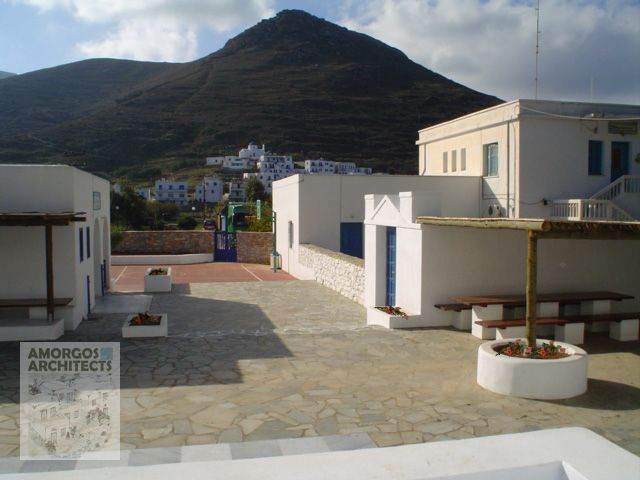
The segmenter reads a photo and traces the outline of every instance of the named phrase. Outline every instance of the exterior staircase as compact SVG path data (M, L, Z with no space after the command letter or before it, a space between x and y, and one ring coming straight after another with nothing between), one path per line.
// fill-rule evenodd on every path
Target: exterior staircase
M590 199L569 199L553 200L551 218L558 220L589 221L637 221L640 217L640 175L624 175L597 192Z

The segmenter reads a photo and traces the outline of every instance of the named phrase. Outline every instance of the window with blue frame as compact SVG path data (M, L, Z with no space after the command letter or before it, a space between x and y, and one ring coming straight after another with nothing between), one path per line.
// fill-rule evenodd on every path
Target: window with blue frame
M83 229L79 228L78 234L79 232L79 260L81 263L84 259L84 242Z
M494 143L483 145L484 163L484 168L485 176L498 176L499 167L498 142Z
M598 140L590 140L588 147L588 175L602 175L603 173L602 163L603 151L603 142Z
M90 228L88 225L86 228L86 240L87 258L88 260L91 256L91 252L90 233Z

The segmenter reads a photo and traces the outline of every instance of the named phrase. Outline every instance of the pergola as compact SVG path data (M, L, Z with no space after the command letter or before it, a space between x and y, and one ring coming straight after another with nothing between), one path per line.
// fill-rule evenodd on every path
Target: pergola
M53 262L53 241L52 236L53 230L53 226L66 226L73 222L82 222L86 221L86 212L56 213L26 212L24 213L0 213L0 227L36 227L45 226L45 252L46 274L46 298L47 318L52 323L54 319L54 310L55 306L54 289Z
M440 217L423 216L416 219L417 223L426 225L475 228L484 229L504 229L526 231L527 238L526 293L526 332L528 344L532 346L536 343L535 327L536 323L537 281L537 239L577 239L610 240L640 240L640 222L569 221L538 219L480 218Z

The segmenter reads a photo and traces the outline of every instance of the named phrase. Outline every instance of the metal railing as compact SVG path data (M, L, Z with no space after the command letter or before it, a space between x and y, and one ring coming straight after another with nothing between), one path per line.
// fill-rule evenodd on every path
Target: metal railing
M551 217L554 219L559 219L581 221L636 221L633 217L625 211L609 200L589 199L566 199L562 200L553 200Z
M624 193L640 193L640 175L625 175L620 177L599 191L591 197L591 199L598 200L612 200Z

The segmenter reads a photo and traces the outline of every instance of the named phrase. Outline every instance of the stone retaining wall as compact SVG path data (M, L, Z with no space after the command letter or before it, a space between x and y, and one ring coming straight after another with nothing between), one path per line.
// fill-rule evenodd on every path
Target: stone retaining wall
M270 256L273 246L272 232L245 232L241 231L237 233L237 261L243 263L270 264Z
M166 230L162 231L124 231L121 243L113 250L113 254L130 255L176 254L213 253L214 248L213 243L212 233L208 231Z
M313 270L314 279L319 283L362 305L364 304L364 263L362 259L309 244L300 244L298 261L304 266Z

